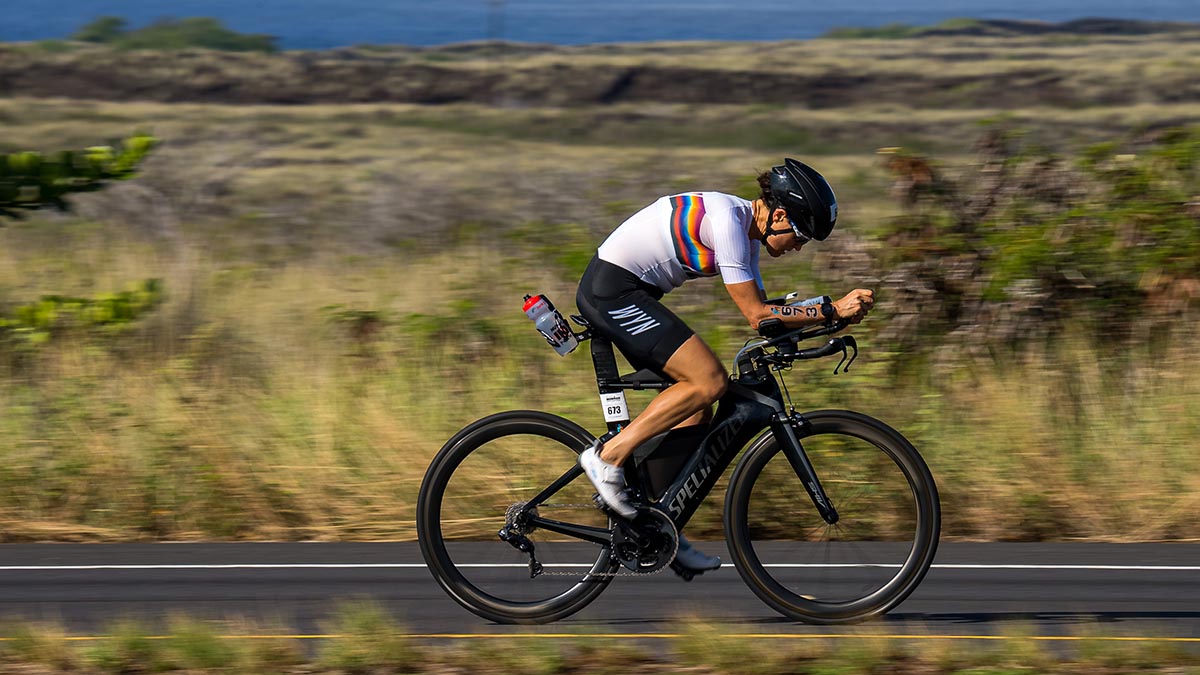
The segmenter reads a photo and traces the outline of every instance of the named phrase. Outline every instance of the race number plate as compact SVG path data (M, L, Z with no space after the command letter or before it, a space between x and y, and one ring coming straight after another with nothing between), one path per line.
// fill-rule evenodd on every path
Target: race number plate
M615 422L624 422L629 420L628 408L624 392L620 391L613 393L601 394L600 399L605 421L606 423Z

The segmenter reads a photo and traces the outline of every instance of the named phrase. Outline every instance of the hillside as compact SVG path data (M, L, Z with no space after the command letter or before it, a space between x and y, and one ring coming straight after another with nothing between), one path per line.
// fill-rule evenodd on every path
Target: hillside
M755 104L802 106L809 109L892 104L924 109L969 108L1012 109L1037 105L1072 108L1133 104L1170 104L1200 101L1200 28L1182 28L1152 35L1064 34L987 38L970 34L935 34L915 40L829 39L773 44L733 43L666 43L565 47L506 44L469 44L426 49L379 47L273 54L193 50L173 51L125 50L80 43L0 46L0 97L61 97L123 101L294 104L374 102L433 104L464 103L570 106L622 103ZM1001 30L995 27L971 25L957 31Z

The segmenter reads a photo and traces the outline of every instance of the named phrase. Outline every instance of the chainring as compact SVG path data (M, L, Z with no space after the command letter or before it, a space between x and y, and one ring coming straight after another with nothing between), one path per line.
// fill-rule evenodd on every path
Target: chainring
M623 566L636 573L647 574L656 572L673 562L678 549L678 532L673 522L668 515L659 509L652 507L640 510L632 522L624 521L617 522L612 535L612 553Z

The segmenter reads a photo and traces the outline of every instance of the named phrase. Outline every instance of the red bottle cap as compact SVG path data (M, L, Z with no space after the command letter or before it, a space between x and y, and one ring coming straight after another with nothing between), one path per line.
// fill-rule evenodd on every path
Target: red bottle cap
M527 312L536 304L542 300L542 295L527 296L525 298L525 303L523 309L523 311Z

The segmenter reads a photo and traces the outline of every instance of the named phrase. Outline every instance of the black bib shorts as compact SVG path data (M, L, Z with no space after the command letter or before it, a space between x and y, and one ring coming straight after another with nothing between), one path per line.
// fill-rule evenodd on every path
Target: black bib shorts
M635 369L648 369L665 376L663 368L672 355L694 334L693 330L659 301L664 292L657 287L639 280L634 274L625 269L594 257L582 277L577 291L576 304L581 314L591 325L594 331L611 341Z

